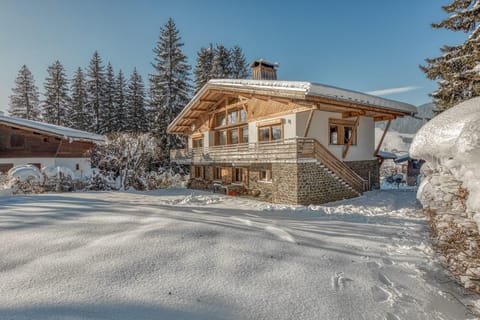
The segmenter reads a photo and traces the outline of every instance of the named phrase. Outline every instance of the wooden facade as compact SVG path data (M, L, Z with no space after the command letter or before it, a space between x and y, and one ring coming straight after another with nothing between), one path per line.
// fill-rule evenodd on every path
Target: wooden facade
M0 124L0 158L45 158L49 157L70 158L78 158L85 157L88 151L96 145L92 142L80 141L73 141L71 142L66 139L44 133L40 133L33 130L22 129Z

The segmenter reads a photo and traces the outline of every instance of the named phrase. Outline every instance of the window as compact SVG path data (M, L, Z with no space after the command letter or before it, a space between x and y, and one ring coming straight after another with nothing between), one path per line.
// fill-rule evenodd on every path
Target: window
M216 131L216 145L223 145L227 144L227 135L226 130Z
M243 179L243 169L241 168L235 168L234 171L233 182L241 182L243 181L242 177Z
M248 127L242 127L241 129L240 127L241 138L241 142L244 143L248 143Z
M221 126L225 126L226 124L226 120L225 115L222 111L221 113L217 113L215 116L215 126L217 127Z
M10 147L16 149L23 149L25 145L25 141L24 136L18 135L11 135L10 138Z
M77 163L75 166L76 170L80 170L80 165Z
M247 121L247 115L244 109L240 109L240 122L244 122Z
M269 182L272 180L271 174L271 170L263 170L259 172L259 179L260 181Z
M338 130L339 130L338 126L334 125L330 125L330 144L334 144L334 145L338 144Z
M204 178L204 168L201 166L195 166L194 169L194 178Z
M223 179L222 178L222 168L220 167L215 167L215 172L214 179L219 180Z
M220 180L224 183L231 183L232 181L232 168L230 167L215 167L215 174L214 179L216 180Z
M282 138L282 126L280 125L273 125L269 126L265 126L259 127L258 132L258 140L261 142L266 142L283 139Z
M193 148L199 148L203 147L203 137L199 138L196 138L192 140L192 144Z
M354 130L355 126L356 125L354 121L351 121L339 119L330 119L329 124L329 144L334 145L344 145L348 144L348 143L351 138L351 145L356 145L357 141L356 130Z
M238 111L236 110L234 111L232 111L228 112L228 124L234 124L238 123L239 118L238 115Z
M237 144L239 143L239 139L238 128L236 128L228 131L229 136L228 143L231 144Z

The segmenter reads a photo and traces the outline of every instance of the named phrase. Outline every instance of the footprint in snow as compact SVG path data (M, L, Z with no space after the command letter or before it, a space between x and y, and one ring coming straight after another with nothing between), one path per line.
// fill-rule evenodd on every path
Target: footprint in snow
M373 300L376 302L381 303L387 301L391 296L391 294L389 292L382 288L377 286L374 286L371 288Z
M345 287L347 282L349 282L353 281L352 279L344 277L344 273L342 272L338 272L340 273L337 273L331 278L332 282L332 289L336 291L343 290Z
M274 235L280 239L288 242L295 243L295 239L286 231L280 228L272 226L267 226L264 230Z
M393 285L393 284L388 277L381 273L379 275L379 279L384 285L388 287L392 287Z
M401 320L397 315L387 312L386 320Z
M382 258L383 263L387 265L393 265L393 261L387 258Z
M370 269L377 269L381 267L382 265L380 263L373 261L369 261L371 262L367 262L367 267Z

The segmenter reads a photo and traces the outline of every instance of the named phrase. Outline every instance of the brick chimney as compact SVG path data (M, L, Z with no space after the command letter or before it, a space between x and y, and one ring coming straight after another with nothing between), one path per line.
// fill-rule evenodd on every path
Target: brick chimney
M255 80L277 80L276 68L280 65L278 63L274 63L268 62L262 59L257 59L259 60L254 60L251 65L252 73L252 79Z

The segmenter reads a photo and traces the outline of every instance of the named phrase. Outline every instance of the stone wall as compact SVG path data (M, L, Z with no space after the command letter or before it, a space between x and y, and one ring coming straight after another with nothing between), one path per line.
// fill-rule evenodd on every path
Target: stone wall
M477 224L473 217L475 213L468 211L465 204L468 195L468 191L462 187L462 182L457 180L454 176L445 172L428 172L424 179L422 192L418 195L428 219L429 224L432 230L432 241L438 254L438 258L455 276L458 281L465 287L480 293L480 236Z
M306 205L311 204L318 204L345 199L358 196L359 194L344 185L323 167L316 163L302 163L298 165L298 203Z
M345 163L361 177L367 181L370 181L370 188L374 189L379 188L380 184L380 168L379 164L377 160L366 160L364 161L349 161Z
M297 188L298 186L298 174L297 176L298 165L293 163L272 163L272 203L298 204Z
M358 194L347 187L334 177L326 169L315 162L306 162L308 163L286 164L272 164L273 183L272 192L272 201L276 203L300 204L302 205L319 204L358 196Z
M248 188L249 194L258 197L259 200L270 201L274 203L301 205L319 204L358 196L358 194L333 176L333 175L317 162L307 162L303 163L284 163L262 164L253 164L248 167ZM206 166L204 170L205 174L205 180L198 178L194 178L190 180L189 187L197 189L211 189L214 169L211 167ZM260 172L264 170L271 170L272 180L271 182L260 181ZM363 164L355 163L358 167L365 168L373 168L371 161L368 161ZM216 166L232 169L231 165L223 164ZM378 170L378 163L376 167ZM231 174L229 176L231 180Z

